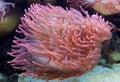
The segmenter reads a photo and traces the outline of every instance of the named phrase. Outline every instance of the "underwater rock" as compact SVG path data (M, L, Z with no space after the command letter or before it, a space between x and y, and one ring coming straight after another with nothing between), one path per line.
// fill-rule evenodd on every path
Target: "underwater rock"
M7 76L1 73L0 74L0 82L6 82L7 80Z
M70 78L63 80L52 80L48 82L119 82L120 80L119 75L120 77L120 64L115 64L111 67L113 68L109 68L105 67L99 65L95 67L92 71L77 78ZM39 79L34 78L30 76L25 76L27 77L20 77L18 78L18 82L46 82L46 81Z
M28 4L36 3L45 4L50 3L51 4L55 4L57 0L26 0Z
M97 66L93 69L94 70L78 78L79 82L119 82L120 80L119 75L120 77L120 64L113 64L112 68L109 68L101 66Z
M18 78L18 82L46 82L45 80L37 79L31 76L23 76ZM69 79L61 80L52 80L47 82L78 82L80 81L77 81L77 78L67 78Z
M120 62L120 52L114 52L116 51L113 52L109 55L110 59L110 61L114 63L115 62Z
M41 3L41 0L26 0L28 4L37 3Z

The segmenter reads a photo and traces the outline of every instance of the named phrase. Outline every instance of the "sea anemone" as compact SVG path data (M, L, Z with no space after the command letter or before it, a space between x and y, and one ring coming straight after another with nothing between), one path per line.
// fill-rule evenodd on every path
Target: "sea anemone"
M69 2L72 7L79 8L80 5L92 8L96 11L104 15L110 15L118 13L120 13L120 0L67 0L67 2Z
M7 12L8 14L9 10L10 4L13 8L15 4L14 3L6 2L2 1L4 0L0 0L0 20L3 20L5 17Z
M25 70L26 71L19 75L23 76L30 75L35 77L38 78L49 80L56 79L64 79L69 77L78 76L88 72L94 68L98 62L98 61L101 56L100 54L101 50L101 42L111 39L112 35L111 32L111 28L113 27L108 26L108 22L105 22L103 18L102 17L95 14L91 16L87 13L87 11L82 10L83 12L86 16L84 16L78 11L72 8L64 10L62 7L57 6L53 6L49 4L45 6L38 4L33 4L29 9L25 11L24 17L21 18L22 23L19 27L20 30L17 30L18 33L22 33L25 37L21 39L22 38L15 37L15 39L13 42L17 45L13 45L12 51L7 54L9 54L14 57L15 57L13 60L9 61L14 68L19 69Z

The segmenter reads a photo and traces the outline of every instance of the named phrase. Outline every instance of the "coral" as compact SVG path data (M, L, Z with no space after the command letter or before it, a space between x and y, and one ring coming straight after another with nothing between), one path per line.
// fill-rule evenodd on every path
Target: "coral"
M90 7L94 9L96 11L104 15L110 15L115 14L120 12L120 0L67 0L70 4L71 2L71 6L77 8L81 5L88 7Z
M64 79L69 77L78 76L88 72L94 68L98 62L98 61L101 56L100 54L101 50L101 42L111 39L112 36L111 31L112 27L109 26L107 21L106 23L102 17L95 14L91 16L90 17L86 10L85 12L83 9L83 13L86 15L85 17L78 11L72 8L69 11L68 9L64 10L63 8L56 6L52 6L48 4L47 6L43 6L39 4L33 4L29 9L28 7L28 12L26 9L25 12L24 17L21 18L22 23L19 27L20 30L17 30L18 33L21 33L25 35L25 37L21 39L16 37L14 41L13 42L17 45L13 45L12 51L7 54L9 54L14 57L16 57L11 61L9 61L14 68L19 69L25 70L26 71L19 75L23 76L30 75L36 77L36 78L40 78L48 80L57 79Z
M16 10L15 10L11 12L9 12L9 14L3 19L5 20L0 21L0 38L4 37L11 33L18 25L20 21L20 15L19 17L20 13L20 11L18 15L17 13L19 12Z
M2 1L4 0L0 0L0 20L3 20L5 17L6 13L8 13L9 9L10 4L13 8L15 4L14 3L6 2Z

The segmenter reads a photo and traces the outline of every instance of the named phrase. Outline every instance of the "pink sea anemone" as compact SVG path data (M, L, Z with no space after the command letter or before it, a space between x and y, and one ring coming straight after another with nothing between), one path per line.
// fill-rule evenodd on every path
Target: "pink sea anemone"
M19 27L20 31L16 31L25 35L25 38L22 39L15 37L15 40L13 41L16 45L11 46L13 47L13 48L11 52L9 54L14 57L16 57L11 61L9 61L14 68L19 69L25 70L25 72L19 75L24 76L29 75L34 76L38 78L49 80L56 79L64 79L69 77L78 76L79 76L93 69L93 67L97 64L99 59L102 56L100 55L101 49L101 42L102 42L111 38L112 34L111 33L111 28L112 27L108 26L108 22L105 22L104 19L96 14L91 16L89 16L87 12L83 10L84 14L86 15L85 17L78 11L72 8L69 11L68 9L64 10L63 8L56 6L46 5L48 6L43 6L39 4L34 4L27 10L29 11L25 10L25 15L21 19L22 23Z
M6 15L7 12L8 14L9 8L10 6L14 7L15 4L14 3L6 2L2 1L4 0L0 0L0 20L4 20L4 19Z

